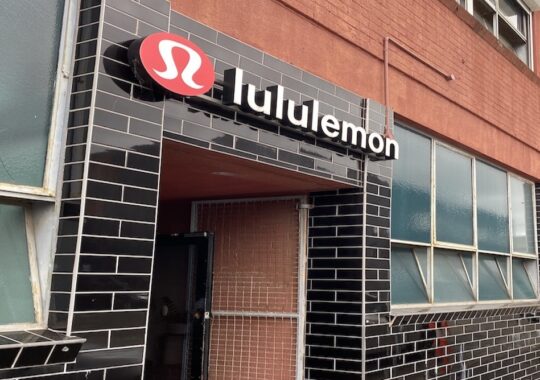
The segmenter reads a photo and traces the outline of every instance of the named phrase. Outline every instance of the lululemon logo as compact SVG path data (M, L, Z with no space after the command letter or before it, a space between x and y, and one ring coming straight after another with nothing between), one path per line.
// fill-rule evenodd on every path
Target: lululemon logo
M194 96L203 94L210 90L215 80L213 65L209 59L199 47L190 41L177 35L162 32L153 34L143 39L139 51L140 61L146 72L152 79L164 88L170 91L181 95Z

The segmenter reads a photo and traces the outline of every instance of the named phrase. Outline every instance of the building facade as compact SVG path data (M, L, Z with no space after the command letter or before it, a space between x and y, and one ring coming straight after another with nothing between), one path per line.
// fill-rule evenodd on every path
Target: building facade
M1 47L10 52L0 62L0 271L0 379L370 379L540 379L540 332L538 244L540 209L540 4L536 0L292 1L43 0L40 4L9 0L0 6Z

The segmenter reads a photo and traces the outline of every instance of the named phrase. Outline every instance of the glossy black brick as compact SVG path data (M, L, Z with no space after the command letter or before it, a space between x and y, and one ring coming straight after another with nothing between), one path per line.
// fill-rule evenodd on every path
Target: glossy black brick
M37 365L44 365L53 347L54 346L48 346L26 347L25 346L22 350L15 364L15 367L21 367Z
M144 327L146 322L146 311L126 311L124 312L110 312L88 313L75 313L73 320L73 331L99 330L108 329L113 329L135 327Z
M158 178L156 174L147 173L121 168L103 165L91 162L88 174L89 178L102 181L114 182L115 183L136 186L147 188L157 188L157 184Z
M57 311L62 311L67 312L69 309L70 299L70 295L65 293L59 293L51 292L50 297L50 310Z
M121 201L122 197L122 187L118 185L93 181L87 181L87 197L111 200Z
M159 156L160 152L160 145L158 142L141 137L104 128L95 127L92 136L92 142L107 146L114 147L155 156Z
M118 236L120 228L120 222L115 220L111 220L94 218L85 218L83 228L83 234L88 235L116 236Z
M112 331L111 334L110 343L111 347L123 347L130 346L143 345L145 340L145 329L129 329L127 330L120 330Z
M99 332L77 333L77 336L80 338L87 339L83 346L81 350L91 350L107 348L109 339L109 331L97 331Z
M96 237L88 237L86 236L82 238L81 249L81 253L102 254L123 254L130 255L151 256L153 252L153 241L130 240L114 238Z
M121 236L126 237L138 238L147 239L152 239L154 236L154 232L155 228L154 224L138 223L134 222L130 222L124 221L121 226Z
M237 137L235 147L237 149L251 153L273 159L277 158L277 149L272 147L251 141L240 138Z
M184 121L182 130L185 135L201 140L216 144L232 147L234 143L234 137L231 135L217 130L204 127L203 126Z
M72 281L72 274L58 274L56 273L52 275L51 284L51 291L71 291Z
M155 218L155 209L153 208L127 204L123 204L105 201L95 200L87 200L86 205L86 215L98 217L106 217L139 221L154 222Z
M116 271L117 259L116 257L108 256L99 256L81 255L79 261L79 272L90 273L113 273Z
M126 152L116 149L109 147L93 144L91 145L90 152L90 161L100 162L113 165L124 166L126 162Z
M47 364L73 362L77 356L78 353L81 348L82 344L78 343L76 344L59 344L55 346L48 360Z
M56 255L54 261L53 272L60 273L72 273L74 268L74 262L75 256L73 255Z
M2 349L0 357L0 369L9 368L11 367L20 350L20 348L13 348L9 349Z
M106 310L112 310L112 294L99 294L80 294L76 295L75 300L75 311L83 311Z
M148 303L149 297L148 293L118 293L115 295L114 306L114 310L131 309L140 309L148 307Z
M118 349L113 351L107 350L82 352L78 355L76 364L68 365L68 369L72 371L92 369L97 369L107 367L128 365L135 364L139 364L142 362L143 352L143 347L132 348Z
M278 159L289 163L305 167L312 168L314 167L314 159L304 156L293 153L283 150L279 150L278 157Z
M160 159L156 158L133 153L129 152L127 159L127 167L131 168L136 169L158 173L160 168Z
M128 127L128 117L118 114L110 112L100 109L95 109L94 116L94 125L97 125L120 131L126 132Z
M138 258L124 257L120 257L118 264L118 273L143 273L147 274L151 272L152 268L152 260L149 258Z
M78 276L77 287L77 291L126 291L149 290L150 278L151 277L143 275L101 275L81 274Z

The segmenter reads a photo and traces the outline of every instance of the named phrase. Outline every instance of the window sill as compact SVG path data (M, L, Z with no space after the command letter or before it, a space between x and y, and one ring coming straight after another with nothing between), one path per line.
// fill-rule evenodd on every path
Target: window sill
M512 314L535 313L539 305L538 300L527 300L529 301L511 302L504 301L502 302L492 302L468 304L449 304L437 306L425 305L427 306L392 306L390 313L392 320L391 325L395 325L411 323L419 323L428 322L428 316L430 321L462 319Z
M77 355L82 345L86 340L81 338L66 336L47 329L39 330L14 331L6 332L0 332L0 370L57 364L61 364L74 362Z

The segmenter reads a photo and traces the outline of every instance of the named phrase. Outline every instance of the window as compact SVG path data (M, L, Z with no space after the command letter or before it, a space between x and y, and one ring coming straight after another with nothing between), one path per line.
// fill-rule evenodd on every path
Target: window
M60 74L59 67L71 60L71 52L63 51L61 47L71 45L64 41L61 35L65 30L63 21L68 13L72 20L75 16L75 4L61 0L44 0L37 2L29 0L4 0L0 14L0 49L3 53L0 59L0 297L2 304L0 311L0 326L2 330L24 328L43 325L44 319L43 301L48 279L48 261L39 259L44 263L44 273L38 273L38 253L42 251L45 258L50 259L54 226L50 225L54 216L62 133L58 126L62 125L66 116L68 80ZM34 237L39 234L41 238L38 243Z
M503 45L511 50L527 65L532 66L531 19L531 14L527 7L522 4L520 0L459 0L459 3L469 11L474 17L500 40Z
M538 291L534 209L534 191L531 183L444 144L396 124L394 133L400 144L402 153L400 159L394 162L392 193L392 208L391 295L393 308L417 306L468 305L491 303L509 303L536 299Z

